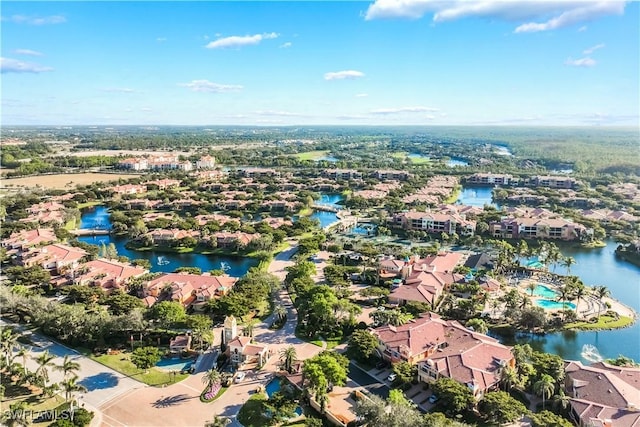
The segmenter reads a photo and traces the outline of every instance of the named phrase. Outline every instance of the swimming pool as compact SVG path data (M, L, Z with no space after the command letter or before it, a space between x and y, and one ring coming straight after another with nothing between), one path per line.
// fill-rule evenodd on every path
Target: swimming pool
M265 387L265 391L268 397L270 397L281 389L281 379L277 378L273 378ZM303 413L302 407L298 406L297 406L294 412L295 412L297 416L301 416Z
M576 306L573 302L563 302L545 299L541 299L536 301L536 305L537 305L545 309L564 309L562 308L568 309L575 310Z
M155 366L166 371L181 371L190 368L194 361L193 359L168 358L167 358L162 358Z
M550 299L556 298L558 294L552 289L545 285L539 283L533 291L533 295L542 297Z

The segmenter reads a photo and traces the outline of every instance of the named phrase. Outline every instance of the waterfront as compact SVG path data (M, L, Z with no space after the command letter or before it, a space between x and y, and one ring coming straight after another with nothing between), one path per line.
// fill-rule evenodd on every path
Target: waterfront
M640 268L616 258L614 251L618 244L608 239L606 247L589 249L566 245L559 245L564 256L571 256L577 261L571 268L571 274L578 275L587 286L606 285L611 292L612 296L640 313ZM503 339L506 344L529 342L536 349L556 354L568 359L589 361L581 357L584 351L594 346L604 358L614 358L620 354L640 360L640 322L628 328L609 331L570 331L538 335L522 334L512 339ZM239 257L212 256L193 253L184 254L164 253L152 251L140 252L124 248L128 238L109 235L92 237L86 235L78 240L97 245L115 243L118 253L133 259L145 258L151 262L153 272L170 272L181 266L195 266L207 271L224 267L231 276L243 276L249 268L257 264L255 260ZM90 228L100 225L110 225L106 206L99 206L83 214L81 226ZM315 211L310 217L320 219L321 226L326 226L338 220L334 212ZM339 207L342 196L338 194L323 194L320 203ZM555 271L564 275L566 268L558 265ZM482 192L475 197L485 197Z
M503 338L504 344L529 343L535 349L559 355L566 359L593 362L593 348L604 358L614 358L621 354L640 361L640 323L636 322L630 327L621 329L596 331L564 331L542 335L528 334L520 334L513 338ZM640 313L640 268L617 258L614 251L618 244L609 238L604 248L587 249L563 244L559 245L563 255L573 257L577 262L571 266L571 274L579 277L588 286L605 285L610 291L613 298L632 308ZM561 274L566 274L566 267L558 266L555 271Z
M104 243L106 246L113 242L119 255L133 259L147 259L151 264L151 272L171 272L182 266L197 267L206 272L215 269L222 269L231 276L241 277L252 267L258 264L257 260L250 258L201 254L197 253L168 253L157 251L135 251L124 247L129 240L127 237L112 235L102 235L98 236L81 236L78 240L87 243L100 246ZM97 206L82 213L81 228L93 228L97 226L104 228L111 228L107 206Z
M467 187L463 186L456 202L457 203L464 205L479 207L483 207L487 205L495 207L499 207L494 201L493 203L492 194L493 187L481 186Z

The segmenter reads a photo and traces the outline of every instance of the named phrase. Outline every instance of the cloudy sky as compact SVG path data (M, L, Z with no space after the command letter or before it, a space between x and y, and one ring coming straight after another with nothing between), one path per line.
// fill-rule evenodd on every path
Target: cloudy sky
M2 2L1 35L2 125L33 124L97 124L272 125L334 124L513 125L639 125L640 3L620 1L434 0L378 0L354 2Z

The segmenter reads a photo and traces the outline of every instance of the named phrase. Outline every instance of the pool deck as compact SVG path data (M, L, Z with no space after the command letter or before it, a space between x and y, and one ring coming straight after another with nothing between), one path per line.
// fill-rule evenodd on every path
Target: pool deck
M578 318L588 318L598 314L598 305L602 303L600 310L600 314L607 311L606 305L607 301L611 306L610 310L617 312L621 316L637 319L637 313L629 307L612 298L608 297L603 298L601 302L596 297L587 293L586 297L579 300L567 300L577 305ZM520 291L527 296L532 299L534 303L538 300L547 299L551 299L543 296L532 295L528 287L531 282L542 285L548 288L555 290L558 288L558 284L550 283L535 275L531 277L519 280L517 286ZM551 309L545 308L546 311L553 312L561 309Z

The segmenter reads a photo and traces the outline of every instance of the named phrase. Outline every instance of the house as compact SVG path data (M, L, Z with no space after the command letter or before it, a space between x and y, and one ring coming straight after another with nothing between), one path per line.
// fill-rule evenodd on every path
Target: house
M335 180L343 180L362 179L363 176L362 173L356 170L348 169L327 169L321 174L325 177Z
M38 228L33 230L24 230L12 233L8 238L2 240L2 246L10 250L23 251L29 248L55 242L57 238L53 230L46 228Z
M117 166L122 169L132 170L137 171L146 170L149 166L147 160L144 158L128 158L118 162Z
M41 203L35 204L26 209L29 214L36 214L48 212L61 211L65 209L65 206L56 202L45 202Z
M61 274L66 270L72 270L77 268L81 261L88 253L82 249L62 244L51 244L37 248L32 248L22 254L20 261L21 265L28 267L35 265L39 265L55 274Z
M171 339L169 345L171 353L179 353L191 350L192 337L189 333L184 335L179 335Z
M469 184L482 185L509 185L517 182L517 179L514 180L513 176L508 174L477 173L468 177L465 181Z
M445 289L449 288L451 284L464 281L464 276L460 274L449 272L427 271L416 271L406 278L404 283L392 290L389 296L389 302L402 305L409 301L412 301L429 304L433 308L442 295Z
M145 185L133 184L126 184L114 186L109 189L116 194L126 195L139 194L145 193L147 189Z
M452 234L454 233L465 236L470 236L474 234L476 226L476 221L466 219L458 214L446 213L438 213L410 211L398 214L393 217L393 221L394 225L399 226L406 230L417 231L424 231L430 233L443 233Z
M208 155L204 155L200 159L196 161L196 169L213 169L215 166L216 162L214 157Z
M524 217L515 218L513 217L506 217L498 221L489 222L489 231L493 237L505 238L546 239L577 240L581 236L590 232L584 225L568 220L560 218L546 218Z
M186 307L202 308L211 298L218 298L227 294L237 281L237 278L226 276L219 276L201 275L182 273L166 273L161 276L146 283L143 287L143 297L151 296L158 299L162 297L172 301L179 302Z
M119 262L114 260L98 259L82 264L71 276L74 284L97 286L108 292L119 289L125 289L130 279L142 276L148 272L148 270Z
M149 181L144 184L147 186L147 190L148 190L150 185L153 186L157 186L159 190L164 190L172 188L176 188L180 186L181 182L180 180L172 179L157 179L159 180Z
M274 176L279 176L279 172L274 169L266 168L244 168L239 171L240 175L249 178L263 177Z
M412 176L409 172L398 170L378 170L373 173L373 177L374 177L382 181L394 180L398 180L403 181L408 179Z
M243 364L256 363L260 366L264 365L271 355L271 351L265 343L265 345L251 344L252 338L244 336L238 336L237 331L237 323L235 317L231 316L225 318L224 325L224 342L227 347L226 351L229 356L231 361L235 366L239 366Z
M500 370L506 366L515 367L515 360L510 348L501 344L497 340L486 335L471 331L456 321L445 321L432 313L422 330L431 339L424 344L430 348L426 351L426 355L418 366L418 378L425 383L431 383L442 377L450 378L469 387L473 393L476 399L481 399L486 392L497 388L500 381Z
M571 189L577 187L578 183L576 179L570 177L564 176L547 176L535 176L531 178L527 181L528 185L540 187L545 187L559 189Z
M570 398L569 402L571 409L570 414L576 424L581 427L593 426L628 427L640 425L640 368L634 367L619 367L600 362L589 365L585 365L577 361L565 361L565 392Z
M157 229L144 234L152 240L153 244L160 245L165 245L175 241L180 240L187 237L191 237L195 239L200 239L200 232L197 230L166 229L165 229Z
M214 233L209 236L210 239L215 239L216 247L221 248L226 248L233 249L246 247L251 241L260 237L260 234L254 233L252 234L238 231L236 232L218 232Z

